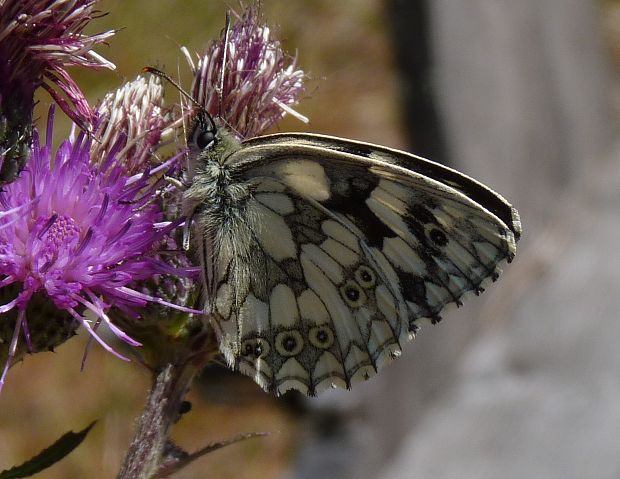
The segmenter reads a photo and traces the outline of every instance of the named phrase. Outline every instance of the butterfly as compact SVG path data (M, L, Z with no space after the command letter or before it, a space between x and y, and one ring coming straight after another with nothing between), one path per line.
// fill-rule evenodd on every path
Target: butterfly
M354 383L368 379L400 354L404 343L413 338L423 322L438 323L442 311L450 302L459 305L468 293L478 294L499 276L501 263L512 261L521 231L519 214L504 198L477 181L447 167L408 153L367 143L307 133L287 133L262 136L241 142L204 112L199 112L188 136L191 184L182 197L184 213L191 218L192 249L200 261L206 306L219 340L219 349L231 367L251 377L266 390L281 394L292 388L311 396L333 387L350 388Z

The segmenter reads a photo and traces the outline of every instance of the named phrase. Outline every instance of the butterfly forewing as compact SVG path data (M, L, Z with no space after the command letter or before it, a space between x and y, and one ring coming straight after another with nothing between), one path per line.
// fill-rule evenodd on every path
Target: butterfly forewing
M388 165L393 165L398 168L391 170L391 174L404 180L409 174L400 168L425 178L434 180L463 194L480 207L489 210L501 220L513 233L517 241L521 234L521 227L518 213L501 195L474 179L451 168L403 151L373 144L323 135L303 133L283 133L258 137L243 142L245 153L242 159L236 157L235 161L249 162L253 168L259 163L269 163L284 152L303 151L316 158L322 158L328 161L341 162L346 159L352 159L354 164L363 164L369 167L375 165L389 170Z
M225 192L218 195L227 206L217 210L205 204L198 223L210 308L220 340L220 348L231 365L254 378L263 388L281 393L293 388L312 395L330 387L349 387L357 381L369 378L401 351L401 344L414 335L421 320L438 321L443 308L449 303L459 304L467 292L479 293L487 282L497 278L501 261L511 261L520 232L518 214L500 195L458 172L413 155L368 144L309 134L283 134L251 139L219 160L226 173Z
M279 178L307 198L317 201L332 213L355 225L368 245L381 251L394 269L406 299L416 314L436 320L441 309L449 302L460 303L461 296L468 291L480 292L486 278L495 279L499 272L498 264L505 259L509 261L514 257L516 239L520 233L520 224L517 212L498 195L479 183L450 169L412 155L383 148L376 153L358 154L363 146L370 152L373 146L320 136L296 134L292 135L275 135L249 141L240 153L231 157L231 161L240 161L241 156L253 158L245 172L246 177L257 175ZM476 198L484 197L489 205L509 223L511 228L495 214L464 193L468 191ZM390 152L391 163L378 159ZM432 175L428 174L434 165L438 169ZM424 174L416 172L417 167L423 168ZM408 159L410 169L403 168ZM281 138L289 138L288 142L282 143ZM258 158L269 158L266 162Z

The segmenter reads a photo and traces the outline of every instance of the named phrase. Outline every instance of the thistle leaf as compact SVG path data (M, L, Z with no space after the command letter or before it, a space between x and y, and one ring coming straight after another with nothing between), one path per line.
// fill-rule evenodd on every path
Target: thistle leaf
M84 429L76 433L71 431L62 436L50 446L42 451L37 455L20 465L4 471L0 472L0 479L16 479L29 477L48 468L65 457L82 443L91 429L94 425L96 421L94 421Z

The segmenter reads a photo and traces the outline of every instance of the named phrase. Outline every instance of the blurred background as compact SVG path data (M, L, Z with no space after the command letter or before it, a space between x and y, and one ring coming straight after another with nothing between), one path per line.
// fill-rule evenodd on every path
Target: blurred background
M620 65L620 0L471 0L463 3L446 0L263 0L266 17L309 77L307 96L297 109L312 120L308 126L288 117L279 127L280 131L303 130L348 137L405 149L451 165L493 187L519 209L525 230L514 262L488 292L447 315L439 325L425 328L401 359L353 391L330 391L317 398L272 398L247 379L213 370L188 394L194 408L175 428L173 438L188 451L248 431L271 431L270 437L250 440L211 454L175 478L382 478L389 479L498 478L620 478L620 270L620 148L617 131L620 96L617 69ZM12 368L0 400L0 470L32 456L69 429L78 430L97 418L98 424L78 450L39 477L115 477L149 386L149 377L138 365L125 363L94 346L83 373L79 371L86 338L81 335L51 353L39 354ZM190 76L178 47L199 51L222 30L227 3L220 1L104 1L100 9L110 14L90 24L90 32L122 28L100 53L118 65L115 72L76 72L78 81L92 102L137 75L146 64L163 68L189 87ZM50 100L41 94L38 114L43 118ZM170 104L178 99L168 88ZM68 123L56 133L67 134Z

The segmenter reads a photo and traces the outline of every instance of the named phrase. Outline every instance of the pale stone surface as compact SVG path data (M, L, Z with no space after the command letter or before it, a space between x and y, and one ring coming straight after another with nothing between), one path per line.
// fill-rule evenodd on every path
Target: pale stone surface
M616 478L620 476L620 323L620 257L618 253L620 189L620 151L619 147L612 164L605 167L605 181L597 181L575 196L572 207L564 212L574 221L568 241L557 241L557 261L544 267L539 278L522 298L513 317L490 328L469 347L458 370L456 384L429 410L379 477L387 479L436 479L462 477L515 479L524 477L549 479Z

